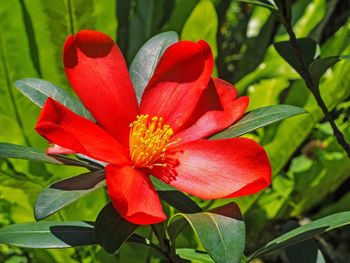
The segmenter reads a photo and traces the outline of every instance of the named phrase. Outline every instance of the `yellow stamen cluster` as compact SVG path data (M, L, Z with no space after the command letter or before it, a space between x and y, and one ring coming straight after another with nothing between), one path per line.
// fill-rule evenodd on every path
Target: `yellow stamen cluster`
M129 143L130 155L132 160L135 167L146 167L151 169L155 166L159 166L166 167L167 163L164 163L167 146L172 135L174 134L172 130L169 125L163 123L163 118L159 117L152 117L150 120L148 114L144 115L139 115L135 121L130 124L130 134Z

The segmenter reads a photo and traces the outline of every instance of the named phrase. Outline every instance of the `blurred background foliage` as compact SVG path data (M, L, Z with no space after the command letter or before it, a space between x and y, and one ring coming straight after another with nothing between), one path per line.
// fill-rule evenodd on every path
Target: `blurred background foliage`
M62 46L66 37L84 28L95 29L108 34L117 41L129 65L141 45L152 36L164 31L176 31L182 39L193 40L204 39L211 45L216 61L215 75L235 84L241 95L246 94L250 97L250 109L283 103L304 107L309 113L283 121L248 135L263 145L267 151L273 166L273 183L270 188L253 196L235 199L242 209L247 226L247 252L252 251L283 231L283 226L291 217L301 222L350 209L350 161L336 141L329 124L324 121L322 112L298 75L278 54L271 43L288 39L286 32L267 10L233 0L0 0L0 141L46 149L47 143L35 133L33 128L40 110L14 88L13 82L21 78L34 77L45 79L72 92L65 77L61 59ZM54 181L81 173L81 168L61 167L57 169L53 166L0 158L0 227L15 223L34 221L33 204L39 191ZM293 27L298 37L310 37L319 42L319 53L323 56L350 54L350 2L342 0L298 0L293 2ZM59 250L29 250L0 245L0 262L157 262L144 247L128 243L115 255L108 255L100 248L95 247ZM342 61L326 72L320 83L321 94L345 136L350 142L350 62ZM97 191L50 217L61 220L94 220L108 199L104 191ZM350 240L349 229L343 228L316 240L325 258L331 262L341 262L350 256ZM197 247L197 241L190 231L179 240L179 245ZM233 200L197 201L201 207L208 209L227 203ZM275 253L267 257L266 262L286 261L285 253ZM144 235L150 232L148 228L140 228Z

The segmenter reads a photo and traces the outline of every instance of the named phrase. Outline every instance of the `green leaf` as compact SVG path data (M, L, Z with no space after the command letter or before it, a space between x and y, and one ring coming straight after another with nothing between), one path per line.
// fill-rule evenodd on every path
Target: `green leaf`
M239 136L257 129L271 124L282 120L288 118L301 114L306 113L306 111L302 108L290 105L284 105L282 104L280 105L269 106L265 107L256 109L249 112L241 119L236 123L227 129L211 137L212 139L223 138L230 138Z
M327 69L331 67L335 64L341 60L339 56L334 56L330 57L320 58L314 61L310 64L309 69L311 76L315 84L318 85L322 76L326 71Z
M97 243L103 247L107 252L111 253L115 253L120 247L133 233L137 229L138 225L133 224L127 221L122 217L119 214L115 209L111 203L109 203L101 210L96 220L95 225L95 236Z
M285 250L285 254L287 258L289 263L324 263L326 262L320 250L317 246L316 242L312 239L308 239L308 240L303 241L294 245L289 246L284 249ZM296 221L292 220L291 220L282 226L282 228L283 234L296 228L300 226L299 225Z
M143 92L145 88L153 74L158 63L161 57L167 48L171 45L178 41L178 36L176 32L168 31L157 35L148 40L140 49L136 55L130 67L130 76L134 86L137 100L140 103Z
M347 211L331 215L314 221L305 225L299 227L287 233L282 235L266 244L266 245L260 248L252 254L249 258L249 261L257 257L278 249L284 248L289 246L311 238L317 235L327 232L336 228L344 226L350 224L350 211Z
M26 96L33 102L41 108L49 97L50 97L59 102L79 115L80 115L91 120L94 120L90 113L77 98L74 97L64 90L58 87L47 81L39 79L31 78L24 79L18 80L14 83L18 90L22 92Z
M214 263L213 259L205 252L196 250L195 249L185 248L178 248L180 249L176 249L176 254L180 256L181 258L189 260L192 262L209 263Z
M189 197L185 194L179 191L167 184L156 178L152 176L151 178L152 182L156 189L161 199L167 202L167 203L183 213L197 213L202 211L202 209Z
M133 14L130 18L129 23L129 34L127 56L129 62L132 59L143 44L148 39L159 32L160 27L162 23L162 14L166 15L170 0L135 0L132 5L131 10L133 10Z
M299 74L303 74L303 67L299 61L294 49L290 42L291 41L282 41L284 42L280 42L274 43L274 46L277 51ZM309 38L301 38L296 40L300 48L301 55L303 59L305 65L303 66L307 67L310 65L314 58L316 53L317 44L313 39Z
M35 222L11 225L0 229L0 243L22 247L31 248L65 248L79 246L92 245L96 244L94 237L94 228L90 223L73 221L69 222L41 221L43 222Z
M51 157L46 154L45 151L29 147L18 145L6 143L0 143L0 157L5 158L23 159L37 162L41 162L53 164L63 164L62 162Z
M210 211L193 214L187 214L179 213L170 218L168 224L168 231L171 238L175 240L180 231L182 230L184 225L189 225L193 230L200 240L203 246L214 261L220 263L239 263L243 255L245 244L245 225L242 219L238 206L232 203L211 212Z
M35 204L34 212L36 220L41 220L56 212L75 201L84 196L104 186L105 186L105 178L104 171L95 171L86 173L70 178L57 182L46 188L41 192L39 194Z

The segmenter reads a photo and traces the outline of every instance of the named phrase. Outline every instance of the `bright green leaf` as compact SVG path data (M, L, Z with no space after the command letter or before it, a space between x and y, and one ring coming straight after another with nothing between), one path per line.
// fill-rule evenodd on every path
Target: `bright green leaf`
M35 204L34 212L36 220L41 220L56 212L75 201L84 196L100 188L101 187L105 186L105 177L103 171L93 171L70 178L57 182L46 188L41 192L39 194Z
M94 230L93 225L85 222L78 222L74 221L70 222L41 221L43 222L34 222L7 226L0 229L0 243L22 247L31 248L65 248L79 246L91 245L96 244L94 237Z
M284 105L279 105L269 106L265 107L256 109L249 112L241 119L236 123L227 129L211 137L212 139L223 138L228 138L237 137L244 134L279 121L288 118L301 114L306 113L306 111L302 108L290 105Z
M137 99L139 103L140 103L143 92L150 79L153 74L158 63L161 57L167 48L179 40L176 32L168 31L157 35L148 40L140 49L136 55L130 67L130 76L134 86Z
M272 11L277 11L278 9L277 5L275 4L273 0L238 0L241 2L248 3L253 5L260 6L267 8Z
M133 233L137 229L138 225L133 224L127 221L122 217L118 213L113 206L111 202L102 209L97 218L95 224L95 236L97 243L103 247L107 252L111 253L115 253L120 247Z

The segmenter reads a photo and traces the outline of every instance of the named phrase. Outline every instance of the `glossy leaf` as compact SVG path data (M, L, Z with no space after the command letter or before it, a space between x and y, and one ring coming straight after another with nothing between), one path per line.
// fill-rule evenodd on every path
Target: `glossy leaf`
M33 148L20 145L11 144L7 143L0 143L0 157L5 158L23 159L37 162L41 162L53 164L62 164L62 162L53 158L49 157L51 156L46 155L45 151Z
M282 41L284 42L280 42L274 43L274 46L278 53L295 69L298 73L303 74L303 71L301 63L300 63L293 46L291 45L290 41ZM296 40L300 48L301 55L303 58L304 66L307 67L310 65L314 58L316 53L317 44L313 39L309 38L301 38Z
M316 242L313 239L309 239L287 247L284 250L289 263L324 263L326 262L320 250L317 246ZM282 229L283 233L285 233L290 231L295 228L299 227L299 225L296 221L292 220L291 220L287 222L287 223L283 225Z
M119 214L115 209L111 203L109 203L101 210L96 220L95 225L95 236L97 243L103 247L107 252L111 253L115 253L120 247L133 233L137 229L138 225L133 224L127 221L122 217Z
M66 221L68 222L43 221L41 222L35 222L19 224L16 224L4 227L0 229L0 243L22 247L31 248L65 248L79 246L92 245L96 244L94 237L94 229L92 224L84 222Z
M177 190L169 185L154 177L151 177L152 182L156 189L161 199L165 201L170 205L180 211L184 213L197 213L202 211L202 209L189 197L185 194Z
M105 186L105 176L103 171L95 171L93 172L85 173L80 175L57 182L46 188L40 192L35 203L34 212L36 220L40 220L45 218L77 200L82 197L104 186Z
M171 238L175 240L179 233L185 225L189 225L193 230L200 240L203 246L214 261L220 263L239 263L243 255L245 244L245 225L243 221L237 205L232 203L218 209L217 213L208 211L194 214L186 214L180 213L175 215L169 219L169 223L168 231Z
M305 225L299 227L287 233L282 235L275 239L271 241L253 253L249 258L250 260L257 257L278 249L284 248L289 246L311 238L315 236L326 232L334 229L340 227L350 224L350 210L345 212L337 213L314 221Z
M168 31L157 35L148 40L139 50L134 59L130 67L130 76L132 80L138 102L140 103L143 92L151 77L157 65L159 60L167 48L179 40L177 33L172 31Z
M28 79L23 79L15 81L15 85L19 91L20 91L26 96L33 102L41 108L49 97L50 97L64 105L71 110L76 113L88 119L93 120L93 118L89 111L88 111L78 99L74 97L64 90L58 87L47 81L39 79L31 78L26 78Z
M302 108L290 105L284 105L282 104L280 105L269 106L265 107L256 109L249 112L241 119L233 125L227 129L211 137L212 139L223 138L228 138L237 137L246 133L248 133L257 129L271 124L282 120L288 118L301 114L306 113L306 111Z

